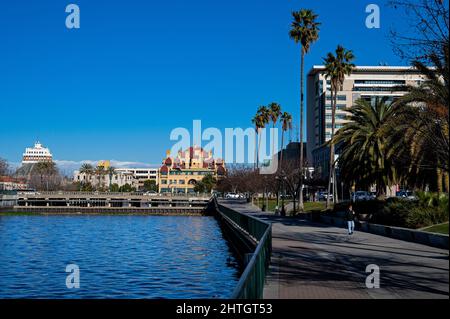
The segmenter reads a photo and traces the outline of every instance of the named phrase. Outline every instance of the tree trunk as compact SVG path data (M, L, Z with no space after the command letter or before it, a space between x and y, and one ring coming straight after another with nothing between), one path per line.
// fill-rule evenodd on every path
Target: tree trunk
M283 175L283 165L282 167L283 157L284 139L284 131L282 127L282 129L281 148L279 166L279 171L278 176L280 177L281 175L281 181L280 183L280 178L278 181L277 200L277 209L279 206L280 189L281 183L283 183L284 182ZM282 202L283 204L283 200L282 198Z
M335 114L335 110L334 99L336 98L337 92L337 90L335 94L335 86L332 81L331 84L331 97L332 119L332 131L330 143L330 148L329 169L329 176L328 187L327 202L326 207L330 209L330 195L332 190L331 187L332 182L334 182L334 173L333 175L334 168L333 170L334 164L334 145L332 141L334 130ZM334 200L334 195L333 198Z
M260 150L261 138L260 134L261 136L261 129L258 129L259 133L258 131L258 145L257 160L257 170L259 167L259 160Z
M257 169L257 165L258 149L258 134L259 134L258 130L255 130L256 134L255 135L255 152L254 156L255 154L254 161L255 161L254 166L255 171Z
M283 172L283 156L284 140L284 132L282 128L282 134L281 145L280 162L279 161L280 172Z
M304 51L302 47L301 56L301 79L300 84L301 88L300 115L300 182L299 209L300 213L304 211L303 196L303 183L304 165L303 142L303 128L304 98Z
M437 191L438 193L442 193L443 191L443 176L441 167L436 169L437 179Z
M333 184L334 188L333 193L334 203L338 203L338 190L337 179L335 166L333 170L334 175Z
M448 194L449 192L449 174L447 171L444 175L445 190Z

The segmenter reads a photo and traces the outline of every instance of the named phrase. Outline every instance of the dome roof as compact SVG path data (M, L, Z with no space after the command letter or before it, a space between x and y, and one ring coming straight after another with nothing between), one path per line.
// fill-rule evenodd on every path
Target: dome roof
M162 174L167 174L168 172L168 167L166 165L162 165L164 166L161 166L160 171Z
M225 168L222 166L218 166L217 170L217 174L219 175L223 175L221 176L225 175Z
M168 166L171 166L172 164L172 159L169 157L165 159L164 164Z

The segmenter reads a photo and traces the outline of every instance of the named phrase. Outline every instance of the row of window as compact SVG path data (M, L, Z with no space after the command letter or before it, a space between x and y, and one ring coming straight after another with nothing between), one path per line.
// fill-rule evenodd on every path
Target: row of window
M403 91L407 90L403 87L355 87L354 86L353 91L363 91L380 92L384 92L399 91Z
M405 81L403 80L355 80L354 83L357 84L374 84L376 85L381 84L385 84L400 85L405 84Z
M335 129L339 129L343 127L343 124L339 124L335 123ZM332 127L332 123L328 123L326 124L326 128L327 128L331 129Z
M335 117L335 119L342 120L346 120L348 116L344 114L336 114ZM332 116L330 115L326 115L326 119L327 121L331 121L332 120Z
M337 100L342 101L346 101L346 95L337 95ZM327 101L331 101L331 95L326 95L326 99Z
M186 184L184 180L161 180L161 184L165 185L170 184L178 184L182 185Z
M185 171L171 170L170 173L170 175L205 175L214 174L214 172L212 171Z
M348 106L345 104L336 104L336 108L342 110L346 108ZM326 109L331 110L332 108L331 109L331 104L326 104L325 107Z
M44 154L49 155L49 154L48 152L40 151L27 151L26 154Z

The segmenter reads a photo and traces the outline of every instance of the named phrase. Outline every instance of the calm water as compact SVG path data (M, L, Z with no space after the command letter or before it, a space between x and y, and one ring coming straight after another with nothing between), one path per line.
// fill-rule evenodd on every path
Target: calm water
M230 296L238 280L239 272L237 263L215 219L211 217L157 216L0 216L0 298L226 298ZM70 289L66 288L66 268L67 264L78 264L80 271L80 289Z

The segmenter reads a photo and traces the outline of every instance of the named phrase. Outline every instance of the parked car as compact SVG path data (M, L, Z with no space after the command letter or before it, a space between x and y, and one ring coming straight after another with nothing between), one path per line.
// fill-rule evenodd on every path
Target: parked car
M238 199L240 198L239 194L233 193L227 193L225 196L225 198L230 199Z
M148 191L142 194L145 196L156 196L159 194L155 191Z
M401 190L401 191L396 192L396 197L409 200L417 200L417 198L413 193L412 191Z
M373 199L373 197L371 193L366 191L357 191L353 194L352 195L352 199L355 201L365 201Z
M318 193L317 197L318 201L323 201L327 200L328 196L329 196L328 193L329 192L318 192ZM330 197L331 199L333 195L331 193Z

